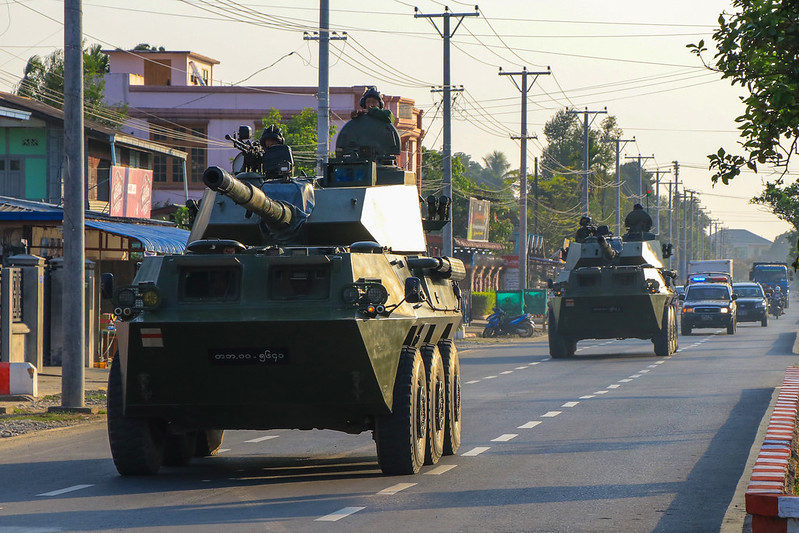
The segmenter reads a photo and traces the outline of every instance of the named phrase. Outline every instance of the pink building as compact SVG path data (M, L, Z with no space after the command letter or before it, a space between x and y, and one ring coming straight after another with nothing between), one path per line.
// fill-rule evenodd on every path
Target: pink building
M273 108L277 109L285 121L306 108L317 109L317 87L214 86L213 70L218 61L189 51L141 51L103 50L110 57L110 72L106 77L105 97L108 104L128 104L130 119L123 131L138 137L155 141L188 152L187 185L190 198L199 198L204 188L201 178L203 172L210 164L230 168L232 158L238 153L223 136L237 132L239 125L251 125L254 131L262 127L261 119ZM395 124L401 135L402 151L397 162L400 167L417 172L417 185L421 186L422 157L421 142L424 132L421 125L422 111L414 107L414 99L384 95L385 106L397 117ZM154 163L153 206L171 204L183 205L185 199L182 166L164 157L157 157ZM336 125L338 131L358 106L365 84L351 87L330 87L330 123ZM294 147L295 160L315 161L315 147ZM335 137L329 145L332 152L335 148Z

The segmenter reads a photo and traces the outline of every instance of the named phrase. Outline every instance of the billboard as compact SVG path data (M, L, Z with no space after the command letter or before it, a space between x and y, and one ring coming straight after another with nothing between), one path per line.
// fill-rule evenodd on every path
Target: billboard
M490 201L486 200L479 200L470 196L469 203L469 211L467 239L474 241L488 241L489 237L489 223Z
M111 166L111 177L109 205L109 214L114 217L150 218L151 209L153 170L115 166Z

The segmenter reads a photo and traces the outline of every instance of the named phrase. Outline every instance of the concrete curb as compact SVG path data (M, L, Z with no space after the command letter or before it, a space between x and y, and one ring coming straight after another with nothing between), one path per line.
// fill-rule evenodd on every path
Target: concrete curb
M790 531L799 531L799 497L793 496L796 477L797 450L796 435L797 412L799 411L799 367L788 367L786 371L784 380L773 411L758 455L755 462L745 496L746 510L752 517L752 533L786 533Z

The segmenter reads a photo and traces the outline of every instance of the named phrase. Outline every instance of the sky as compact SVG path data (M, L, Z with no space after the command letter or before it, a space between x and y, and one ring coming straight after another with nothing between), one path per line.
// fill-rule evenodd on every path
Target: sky
M452 151L468 153L477 162L496 149L505 153L514 168L520 168L520 146L511 136L521 134L521 93L508 76L499 76L498 71L550 71L551 75L539 76L528 95L527 130L539 138L528 143L528 173L545 143L543 125L560 109L603 111L615 116L627 139L636 138L623 147L622 162L643 155L645 170L672 170L676 160L685 186L696 191L707 213L727 228L746 229L771 240L791 227L749 201L773 174L746 172L728 185L712 185L706 157L720 148L740 153L735 120L744 110L739 98L744 92L705 67L685 46L703 39L709 44L720 13L732 11L731 2L720 0L677 0L667 3L644 0L572 0L565 2L530 0L491 0L479 5L479 16L464 17L451 39L451 84L464 87L453 103ZM130 49L142 42L172 50L189 50L221 61L214 70L217 84L270 85L317 86L318 43L302 36L319 28L319 0L136 0L83 0L83 29L86 43ZM347 39L330 42L330 86L376 85L383 94L411 97L424 112L425 147L442 149L441 92L430 90L443 83L442 19L414 18L414 6L420 14L475 13L474 4L461 1L406 0L330 0L330 28ZM63 0L0 0L0 91L13 91L31 54L46 55L63 46Z

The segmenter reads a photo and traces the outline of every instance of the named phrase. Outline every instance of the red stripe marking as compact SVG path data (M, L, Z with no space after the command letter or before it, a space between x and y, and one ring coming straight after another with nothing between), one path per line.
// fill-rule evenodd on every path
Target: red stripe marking
M0 363L0 395L10 395L10 363Z

